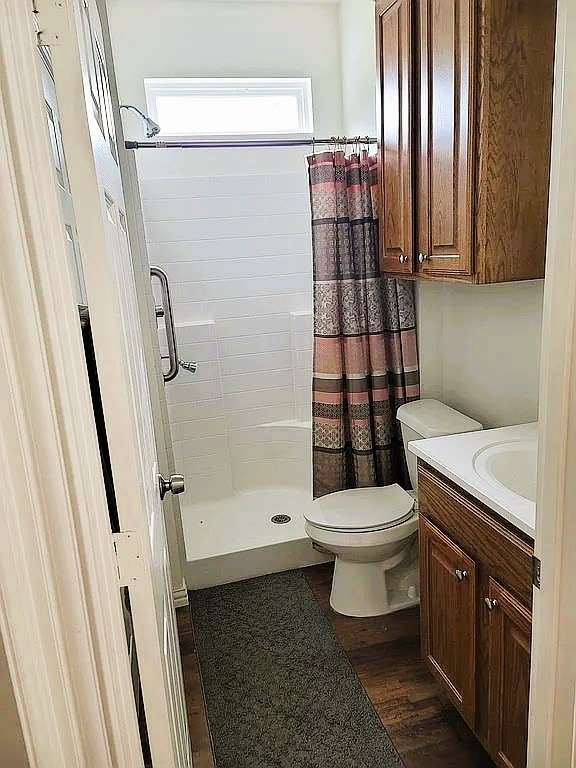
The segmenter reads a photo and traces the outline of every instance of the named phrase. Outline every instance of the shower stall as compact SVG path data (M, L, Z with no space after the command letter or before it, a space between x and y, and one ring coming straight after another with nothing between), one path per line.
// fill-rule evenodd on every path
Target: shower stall
M150 264L161 268L168 275L179 359L197 363L195 373L180 367L177 376L166 384L166 396L177 471L186 477L186 490L180 499L186 554L186 585L192 589L327 560L327 556L314 550L304 530L303 510L312 503L311 466L312 294L311 230L305 160L309 147L276 147L138 151L136 155ZM169 354L163 319L158 320L162 353Z

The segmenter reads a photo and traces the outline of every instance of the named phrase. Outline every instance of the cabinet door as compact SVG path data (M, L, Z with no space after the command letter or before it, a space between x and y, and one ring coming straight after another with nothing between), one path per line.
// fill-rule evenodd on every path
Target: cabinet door
M473 97L472 89L473 75L473 0L419 0L418 12L419 40L419 86L420 106L417 160L418 174L418 268L420 272L466 274L472 273L473 139L472 119Z
M476 585L477 581L476 564L462 549L425 518L420 517L422 647L424 656L436 677L444 684L449 695L468 723L474 728L475 702L475 636L477 604L476 597Z
M412 273L414 262L413 177L412 138L413 55L412 0L379 0L376 13L379 76L380 126L380 183L381 199L380 222L380 264L382 272L401 273Z
M491 577L489 583L489 592L484 608L489 611L489 706L488 735L490 751L499 764L508 768L525 768L527 756L527 741L530 671L531 616L529 611L509 592Z

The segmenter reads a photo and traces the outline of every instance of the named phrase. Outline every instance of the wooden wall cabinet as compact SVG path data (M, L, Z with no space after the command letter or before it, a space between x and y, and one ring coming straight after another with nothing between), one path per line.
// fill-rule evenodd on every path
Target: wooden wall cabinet
M377 0L376 13L380 108L380 243L382 272L387 275L483 283L540 278L544 276L550 154L556 0Z
M513 531L486 509L422 462L419 466L421 603L422 648L424 657L433 673L445 688L452 701L497 764L503 768L526 768L530 665L533 545L521 534Z

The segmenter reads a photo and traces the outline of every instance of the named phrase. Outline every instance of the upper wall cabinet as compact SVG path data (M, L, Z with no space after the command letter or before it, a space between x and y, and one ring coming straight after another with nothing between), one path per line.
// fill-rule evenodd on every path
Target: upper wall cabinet
M377 0L376 14L380 104L380 171L381 175L380 260L382 273L483 284L544 277L549 174L556 0Z

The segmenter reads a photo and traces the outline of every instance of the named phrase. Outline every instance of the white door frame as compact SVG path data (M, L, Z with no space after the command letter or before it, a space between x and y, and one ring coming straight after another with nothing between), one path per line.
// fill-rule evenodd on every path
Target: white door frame
M559 0L558 5L551 178L540 382L540 421L539 479L535 549L542 562L541 590L534 589L534 609L530 719L529 730L529 768L567 768L574 765L576 658L576 432L576 36L576 3L572 0Z
M36 63L36 42L29 6L20 0L0 0L0 245L0 480L2 487L0 554L0 623L31 766L142 766L118 589L118 581L85 369L75 364L83 355L47 132ZM573 0L559 0L558 11L553 153L541 371L540 464L536 550L542 561L542 589L535 592L529 748L529 768L566 768L574 765L576 657L573 650L576 631L576 514L570 509L576 496L576 327L576 15ZM56 0L42 0L59 13Z
M0 479L2 490L0 552L0 624L31 766L94 766L110 768L143 766L120 599L118 575L105 496L75 298L65 249L65 235L52 160L37 63L37 44L31 5L21 0L0 0L0 248ZM53 13L59 13L59 3L49 0Z

